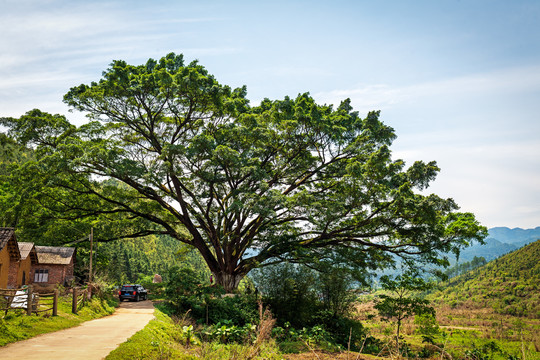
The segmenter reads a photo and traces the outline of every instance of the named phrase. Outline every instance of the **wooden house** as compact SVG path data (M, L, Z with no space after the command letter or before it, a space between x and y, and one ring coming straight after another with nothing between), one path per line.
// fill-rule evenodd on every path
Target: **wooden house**
M17 262L12 262L11 265L12 268L11 271L16 274L16 282L8 284L8 287L13 286L11 287L20 288L24 285L29 285L32 281L31 274L32 266L36 266L38 262L37 253L34 244L29 242L18 242L18 244L20 255L20 260Z
M15 236L15 230L12 228L0 228L0 288L7 288L10 283L16 283L17 275L12 269L11 264L19 262L21 258L18 245Z

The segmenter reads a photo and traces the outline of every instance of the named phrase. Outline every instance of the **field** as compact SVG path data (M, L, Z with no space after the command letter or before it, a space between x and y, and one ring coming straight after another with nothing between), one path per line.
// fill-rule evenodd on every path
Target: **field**
M423 348L426 355L430 352L439 352L437 348L441 348L454 358L484 359L479 354L485 353L486 358L501 359L540 359L540 320L497 314L490 308L478 309L465 307L453 308L445 304L439 304L436 308L436 319L439 329L439 334L434 337L434 344L423 342L419 329L421 325L413 318L405 320L402 330L403 340L413 351L420 352ZM358 315L363 322L370 330L371 335L390 345L395 329L393 324L379 319L371 301L367 301L357 307ZM390 355L390 351L386 351L386 355Z

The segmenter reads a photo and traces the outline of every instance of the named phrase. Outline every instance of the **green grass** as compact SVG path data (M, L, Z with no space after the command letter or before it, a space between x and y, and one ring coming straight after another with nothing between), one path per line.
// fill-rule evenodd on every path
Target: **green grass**
M174 323L172 319L158 309L154 309L155 318L142 330L138 332L112 352L105 358L109 360L138 359L177 359L181 360L202 359L208 360L229 359L283 359L274 341L266 341L257 349L251 344L223 344L216 342L200 342L194 335L190 328Z
M0 346L4 346L10 343L31 338L38 335L52 332L78 325L82 322L102 317L114 313L118 301L94 298L80 310L77 315L71 313L71 297L66 297L60 296L58 306L58 316L51 316L51 312L41 313L38 315L27 316L23 310L10 311L4 318L0 318Z

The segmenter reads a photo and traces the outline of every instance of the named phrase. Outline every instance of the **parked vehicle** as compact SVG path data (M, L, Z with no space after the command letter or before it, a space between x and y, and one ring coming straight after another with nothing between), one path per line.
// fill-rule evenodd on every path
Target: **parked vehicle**
M147 290L142 287L141 285L137 284L127 284L122 286L122 287L119 291L119 298L121 302L125 299L137 301L144 300L148 298Z

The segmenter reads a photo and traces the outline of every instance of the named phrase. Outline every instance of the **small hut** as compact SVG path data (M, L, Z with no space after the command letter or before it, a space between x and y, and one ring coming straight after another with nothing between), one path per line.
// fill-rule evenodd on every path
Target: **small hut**
M35 246L38 260L37 264L32 266L33 284L38 288L48 288L52 285L60 284L65 285L69 283L73 279L75 258L76 253L75 248L63 247L39 246Z

